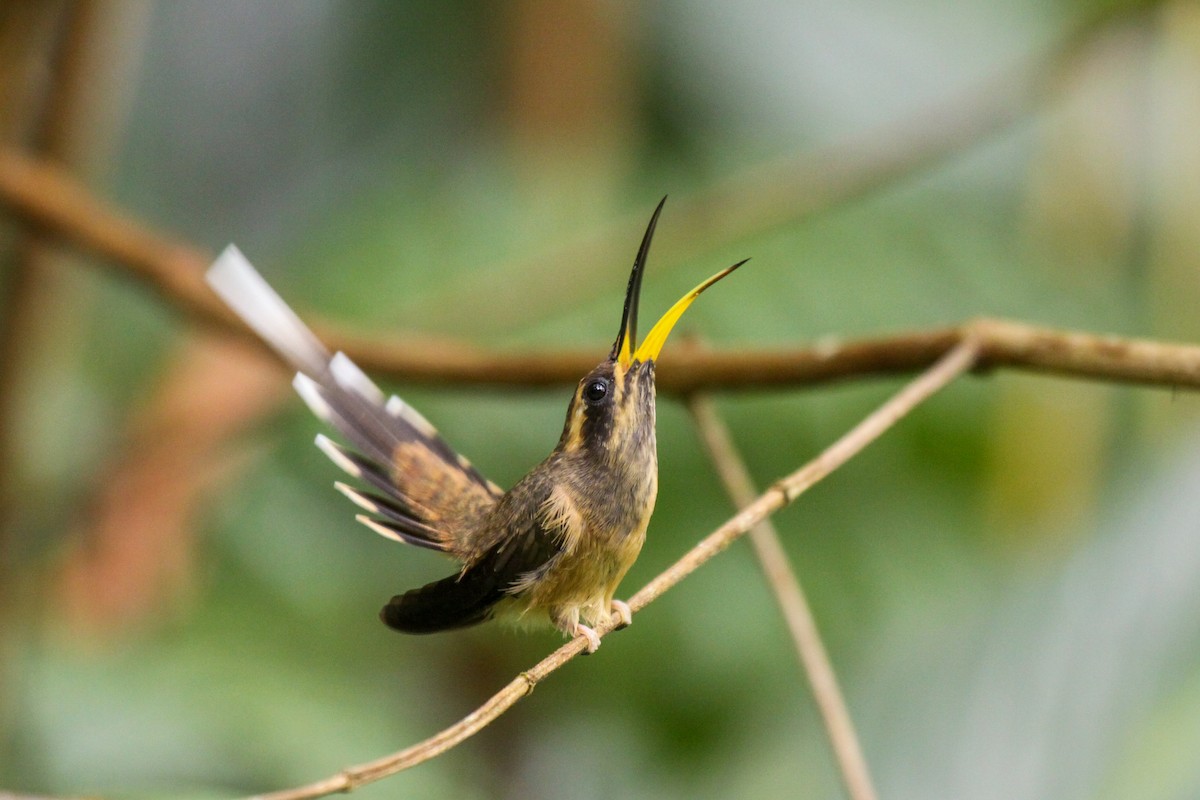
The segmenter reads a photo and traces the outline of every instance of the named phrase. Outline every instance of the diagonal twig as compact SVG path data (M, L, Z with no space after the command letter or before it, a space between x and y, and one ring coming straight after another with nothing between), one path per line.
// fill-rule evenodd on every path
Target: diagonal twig
M863 753L833 668L822 641L813 615L798 577L791 567L775 527L765 518L749 531L749 538L765 577L779 605L808 678L849 797L853 800L873 800L877 797ZM687 405L700 437L719 476L735 505L739 507L751 504L758 493L728 429L710 398L699 395L688 396Z
M777 482L636 593L627 601L632 612L640 611L770 515L794 501L802 493L850 459L924 401L975 365L981 349L976 341L970 340L960 344L805 466ZM563 645L529 670L521 673L489 700L455 724L413 746L371 762L346 768L327 778L302 786L257 796L259 800L306 800L340 792L347 792L405 770L438 756L474 735L530 693L536 685L585 649L585 640L582 636ZM603 637L619 622L615 617L596 626L596 632Z

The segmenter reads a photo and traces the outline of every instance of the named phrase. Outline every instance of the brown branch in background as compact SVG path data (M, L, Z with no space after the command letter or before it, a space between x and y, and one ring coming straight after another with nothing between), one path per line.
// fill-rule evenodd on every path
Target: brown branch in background
M900 376L924 369L962 342L973 339L981 348L979 368L1009 367L1071 377L1167 387L1200 389L1200 346L1061 330L1001 319L979 318L954 326L842 341L828 338L812 346L775 350L713 350L702 347L680 348L664 356L656 378L659 390L667 394L684 395L702 391L794 388L867 377ZM595 364L596 352L553 351L512 353L426 339L414 353L402 342L363 342L361 347L343 340L346 352L369 371L399 380L446 386L528 388L573 384Z
M61 299L53 269L53 251L38 234L19 229L8 243L0 233L0 266L4 267L0 292L0 763L5 762L14 731L9 691L19 681L20 660L7 657L9 645L20 629L15 622L23 617L25 574L20 536L23 521L18 509L24 473L20 457L22 422L25 418L31 370L47 357L48 320L61 319ZM71 139L80 116L75 104L86 81L84 59L97 16L92 2L45 2L0 5L0 144L22 143L53 159L80 161L80 141Z
M16 486L18 472L14 414L21 371L15 361L15 335L22 327L31 282L29 270L24 267L23 246L19 240L9 243L4 227L0 226L0 397L0 765L8 759L14 737L16 706L13 692L19 667L12 655L13 643L18 632L15 581L17 575L15 523L18 494ZM33 95L41 95L39 82L30 79L42 71L37 58L60 25L61 10L47 3L39 7L34 4L13 4L0 6L0 143L24 137L27 119L38 116L33 110L38 104Z
M628 602L632 612L639 612L767 517L794 501L797 497L853 457L928 398L973 367L980 352L977 343L969 341L959 345L802 468L780 480L631 597ZM299 787L259 795L257 800L304 800L341 792L348 792L410 768L438 756L474 735L530 693L538 683L585 650L585 638L579 637L560 647L528 671L523 672L485 703L457 723L418 744L379 759L345 769L325 779ZM603 637L619 623L616 616L596 626L596 632Z
M194 508L203 489L234 460L217 445L284 395L271 366L259 353L236 345L227 335L203 337L191 330L188 345L172 354L176 362L153 393L133 412L130 424L91 481L81 511L73 516L58 574L51 580L38 580L36 592L52 586L47 604L66 613L68 623L78 632L110 634L164 608L191 582ZM47 10L62 5L59 39L48 77L48 92L34 140L48 170L69 168L72 174L92 174L106 151L107 131L119 127L125 82L145 14L135 9L117 9L89 0L47 4ZM0 315L0 354L0 432L24 420L22 389L32 365L49 360L75 332L61 309L76 300L73 283L62 269L63 251L52 246L45 227L30 226L18 235L9 289L2 297L10 312ZM0 437L0 498L8 495L18 463L6 436ZM4 551L5 516L0 510L0 552ZM76 178L74 192L88 202L83 182ZM0 559L0 568L19 569L12 559ZM0 580L2 588L16 582Z
M792 568L775 528L769 520L765 519L749 531L749 539L790 632L800 660L806 672L849 797L853 800L874 800L877 796L870 777L870 773L834 671L799 579ZM758 493L728 429L710 398L694 394L687 399L687 406L711 461L735 506L743 507L753 502Z
M901 375L924 368L969 336L978 339L982 348L980 367L1015 367L1071 376L1172 387L1200 388L1200 347L1065 331L1002 320L980 319L954 326L846 341L826 340L812 347L773 351L716 351L698 347L665 355L657 378L660 391L677 394L711 390L785 388L867 376ZM11 151L0 152L0 201L32 222L108 259L109 266L151 286L164 300L199 320L248 337L253 337L209 291L201 278L210 260L208 254L149 232L126 217L113 213L60 170ZM435 337L378 339L352 336L324 324L313 326L332 348L344 351L366 370L397 380L445 386L530 388L572 384L595 363L595 351L506 353Z
M129 216L113 211L64 170L52 164L11 149L0 153L0 199L15 216L44 234L64 241L90 255L97 256L118 271L149 286L172 305L193 316L216 322L226 328L232 327L234 318L208 290L203 281L203 272L212 259L208 254L148 229Z

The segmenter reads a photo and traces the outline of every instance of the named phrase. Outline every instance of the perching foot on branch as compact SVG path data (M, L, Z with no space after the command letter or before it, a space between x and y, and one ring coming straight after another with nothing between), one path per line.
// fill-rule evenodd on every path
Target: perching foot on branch
M585 654L589 655L594 653L600 647L601 641L600 637L594 629L581 623L577 623L574 630L576 636L581 636L585 637L587 642L586 647Z
M611 610L618 615L620 619L619 623L615 626L614 630L619 630L629 626L632 621L632 612L629 605L624 601L614 598L611 602Z

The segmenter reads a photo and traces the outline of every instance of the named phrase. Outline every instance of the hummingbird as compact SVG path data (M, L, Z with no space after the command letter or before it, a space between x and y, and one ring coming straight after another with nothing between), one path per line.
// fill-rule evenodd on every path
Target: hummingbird
M551 454L505 492L449 445L427 419L395 395L389 397L343 353L331 353L233 245L228 246L205 274L209 284L233 311L297 372L292 385L314 414L341 436L343 445L319 433L314 444L356 484L335 482L335 487L363 511L355 519L388 539L445 553L459 562L460 568L449 576L395 596L380 611L382 622L399 632L421 634L461 628L495 617L518 621L546 620L568 637L583 636L588 654L600 647L594 625L616 613L622 628L632 620L628 604L613 597L620 582L641 551L657 495L658 473L655 427L655 363L676 321L700 294L746 262L741 261L695 286L662 316L639 345L637 338L638 306L645 266L665 196L655 209L639 246L627 286L620 326L609 356L581 378L570 400L561 435Z

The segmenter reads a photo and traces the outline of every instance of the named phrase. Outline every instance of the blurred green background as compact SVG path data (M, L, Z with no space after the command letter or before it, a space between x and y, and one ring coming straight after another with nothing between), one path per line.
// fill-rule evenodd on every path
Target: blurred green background
M645 285L644 314L651 319L697 280L747 255L752 264L696 305L680 328L723 348L785 347L996 315L1056 326L1190 342L1200 337L1200 7L1193 3L866 2L246 2L12 4L0 12L3 142L63 163L117 210L212 253L234 240L295 307L365 333L446 335L515 351L571 345L608 353L629 265L654 202L669 193ZM30 269L28 231L0 215L5 341L2 568L0 576L0 789L38 794L225 797L305 783L416 742L457 720L560 642L554 632L516 633L494 625L430 638L397 636L377 622L377 607L395 592L446 574L444 561L370 535L330 484L339 474L310 443L319 427L275 372L196 328L142 287L56 249ZM1007 372L961 379L775 520L814 605L882 798L1192 798L1200 796L1200 410L1195 395ZM355 793L365 797L839 797L842 791L803 674L749 549L741 542L654 604L592 657L571 663L495 724L447 756ZM390 384L499 484L509 485L555 445L570 388L503 392ZM811 458L901 384L873 379L791 391L722 393L717 400L762 486ZM660 496L646 548L621 589L626 597L731 514L681 405L659 400ZM708 198L711 226L684 226L672 208ZM63 87L53 68L65 52L76 68Z

